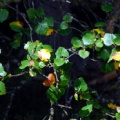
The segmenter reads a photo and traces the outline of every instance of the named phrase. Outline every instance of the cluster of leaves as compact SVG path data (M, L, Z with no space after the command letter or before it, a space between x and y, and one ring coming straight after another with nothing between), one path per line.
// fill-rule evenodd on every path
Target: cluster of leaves
M90 31L86 31L79 37L73 37L71 40L71 44L72 46L70 50L68 50L63 47L59 47L55 52L53 49L50 45L44 44L38 40L37 39L34 43L32 40L32 32L33 32L39 35L43 35L48 36L54 34L66 35L70 33L71 31L69 25L72 21L72 16L71 16L67 14L63 16L63 19L56 30L54 28L54 18L52 17L45 17L45 14L43 9L41 8L37 9L31 8L27 10L27 15L30 21L33 22L33 26L27 25L31 28L24 28L22 23L20 21L16 21L12 22L9 24L11 29L17 33L14 36L14 40L11 44L11 46L15 49L17 49L20 45L22 43L23 35L27 35L30 36L31 40L27 42L24 46L24 48L27 52L27 54L25 58L21 62L21 66L18 68L24 71L28 71L30 77L34 77L40 74L45 76L47 78L47 81L54 79L56 81L48 82L46 84L45 80L43 85L49 87L47 91L46 92L47 96L52 104L58 101L61 97L61 96L65 94L65 91L69 84L71 77L69 70L70 71L72 63L68 60L71 56L70 52L78 54L81 58L85 59L90 56L90 51L91 49L96 51L97 55L97 59L102 59L103 61L102 71L104 72L108 72L113 70L114 69L113 60L120 62L120 59L119 54L115 54L120 51L119 50L120 43L119 38L120 40L120 34L117 34L105 33L102 27L106 25L104 22L99 22L95 24L96 28ZM100 109L101 107L97 100L96 100L92 97L92 93L88 90L88 87L85 81L85 80L81 77L74 81L74 85L75 95L74 93L75 100L82 100L86 101L86 105L81 108L78 112L81 117L85 120L90 120L89 116L93 109ZM2 95L6 94L5 84L3 83L4 77L8 76L0 62L0 75L2 78L0 82L0 95ZM9 13L6 9L0 9L0 21L1 23L5 21L8 17ZM52 67L53 69L52 78L48 77L44 75L43 70L44 69L48 69ZM103 11L110 12L114 8L110 6L112 5L102 5L101 7ZM116 118L119 119L120 117L119 113L120 112L116 113ZM115 57L119 58L117 59L113 58Z

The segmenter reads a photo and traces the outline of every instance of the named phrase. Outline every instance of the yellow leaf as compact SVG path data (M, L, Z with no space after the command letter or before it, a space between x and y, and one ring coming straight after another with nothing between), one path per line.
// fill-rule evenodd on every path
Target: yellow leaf
M108 108L112 109L116 109L117 106L115 105L117 104L109 103L107 104Z
M10 23L11 25L15 25L20 27L24 27L23 26L22 22L18 21L15 21Z
M40 49L42 50L38 51L38 57L41 61L45 62L49 62L47 61L49 60L51 56L50 52L46 49Z
M48 30L46 34L46 36L52 35L53 33L57 33L57 31L51 28L49 29Z
M120 63L118 62L114 62L114 66L115 70L118 70L120 67Z
M96 28L98 29L94 29L91 31L96 31L97 33L101 35L101 37L104 37L105 31L104 33L103 29L102 29Z
M116 61L120 61L120 52L117 52L112 54L112 59Z

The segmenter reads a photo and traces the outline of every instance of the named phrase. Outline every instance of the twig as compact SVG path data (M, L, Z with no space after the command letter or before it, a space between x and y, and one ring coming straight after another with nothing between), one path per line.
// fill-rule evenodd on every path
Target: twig
M21 15L21 16L24 20L28 26L30 30L30 37L31 41L33 41L32 34L32 28L27 19L26 18L25 14L18 11L16 9L12 7L8 4L7 4L6 0L5 2L1 2L8 7L16 12L17 11L17 13Z
M11 75L9 78L17 77L22 76L27 73L29 72L22 72L22 73L14 75ZM2 77L0 77L0 78L4 78Z
M49 119L47 120L53 120L54 111L53 104L51 104L50 112Z
M58 78L56 69L54 69L54 73L56 78L56 88L58 89L59 78L58 80Z

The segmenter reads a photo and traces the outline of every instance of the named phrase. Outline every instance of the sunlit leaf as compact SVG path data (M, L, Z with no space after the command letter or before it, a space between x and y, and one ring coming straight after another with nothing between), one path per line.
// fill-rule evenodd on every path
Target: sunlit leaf
M84 45L89 45L94 44L95 40L95 37L91 34L93 33L86 33L82 38Z
M78 55L84 59L88 57L90 53L88 52L90 51L80 50L79 49Z
M0 76L4 77L4 75L5 77L7 73L5 72L3 67L1 63L0 64Z
M110 33L106 33L104 36L104 40L103 38L104 42L104 44L107 46L111 46L113 44L113 40L117 37L115 35Z
M5 85L1 80L0 83L0 95L5 95L6 93L6 89Z

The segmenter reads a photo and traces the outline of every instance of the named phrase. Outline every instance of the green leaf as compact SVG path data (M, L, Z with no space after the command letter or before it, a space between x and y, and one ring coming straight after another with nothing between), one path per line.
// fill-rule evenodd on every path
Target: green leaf
M65 29L64 30L59 27L57 31L58 31L59 34L64 36L70 34L70 32L73 30L69 29L71 28Z
M104 40L103 38L104 42L104 44L107 46L111 46L113 44L113 40L117 37L115 35L110 33L106 33L104 36Z
M51 85L49 89L48 89L46 93L48 98L50 99L51 103L53 103L57 101L61 96L63 94L62 89L56 89L55 86Z
M49 27L53 27L54 25L54 21L53 17L48 17L44 18L45 19L41 22L46 22L47 23Z
M105 73L112 72L114 70L114 66L113 63L103 63L101 69L101 71Z
M6 94L6 90L5 85L1 80L0 83L0 95L5 95Z
M94 26L97 27L102 27L106 25L106 23L104 22L97 22L97 24L96 22Z
M69 15L67 14L63 16L63 20L67 22L67 23L71 23L72 21L72 16Z
M100 109L101 106L100 105L98 101L99 100L89 100L91 101L87 101L88 106L90 104L94 105L93 106L93 108L98 109Z
M35 26L34 27L35 32L38 34L42 35L46 35L47 31L48 31L49 27L47 22L43 21L44 22L39 23Z
M84 93L83 93L82 97L84 98L82 99L89 101L91 97L90 93L88 92Z
M64 21L60 24L60 28L63 30L68 29L68 25L67 22Z
M82 91L83 92L87 90L88 88L86 83L82 77L78 78L77 81L76 79L74 83L75 91L81 92L79 91Z
M76 48L78 48L83 46L83 42L77 37L73 37L71 41L71 44Z
M14 35L14 39L17 40L21 40L21 39L23 35L22 33L17 33Z
M53 50L51 46L52 45L45 45L45 44L42 46L45 50L46 48L49 52L53 52Z
M111 54L107 51L109 50L103 49L99 55L98 57L99 59L103 59L105 61L109 59L110 55Z
M37 11L37 15L39 18L43 18L45 14L43 9L41 8L40 7Z
M3 67L1 63L0 64L0 76L4 77L4 75L5 77L7 73L5 72Z
M59 83L59 87L64 87L65 89L68 85L70 80L70 74L68 73L64 73L64 74L60 76L61 81Z
M94 44L95 40L95 37L91 34L93 33L86 33L82 38L84 45L90 45Z
M18 68L23 69L24 69L30 65L29 60L25 60L21 61L21 66Z
M36 9L32 8L30 8L27 10L27 14L30 20L31 21L35 21L37 18L37 13Z
M54 62L57 66L61 66L65 63L65 59L61 58L56 58L54 61Z
M120 113L116 113L115 116L116 116L116 120L120 120Z
M0 9L0 23L4 22L8 17L9 13L7 9Z
M88 105L87 105L82 108L79 112L79 115L83 117L89 116L92 111L93 106L92 105L92 104Z
M101 9L106 12L110 12L114 9L112 5L108 4L103 4L102 6L101 4Z
M18 49L16 48L20 47L20 40L16 40L10 43L10 45L11 45L13 49Z
M95 42L96 46L100 48L103 47L103 43L101 39L99 40L98 40Z
M108 64L112 59L113 61L112 57L112 54L118 51L116 49L112 49L112 51L107 62Z
M69 52L63 47L59 47L56 52L56 54L55 52L56 57L69 57Z
M78 55L84 59L88 57L90 53L88 52L90 51L80 50L79 49Z
M78 94L76 92L74 95L75 100L78 101Z
M14 22L9 23L10 28L14 31L17 32L21 32L22 30L22 26L19 26L17 22L16 21Z
M116 37L113 41L113 43L119 46L120 46L120 34L115 34Z
M31 77L34 77L38 74L32 70L34 69L31 69L30 68L29 73Z
M46 66L44 62L40 61L42 62L39 62L39 66L40 68L44 68Z

